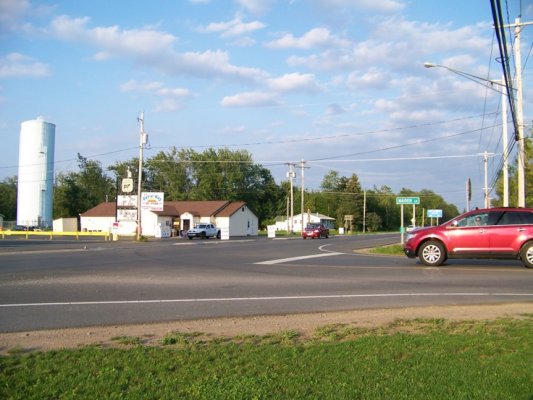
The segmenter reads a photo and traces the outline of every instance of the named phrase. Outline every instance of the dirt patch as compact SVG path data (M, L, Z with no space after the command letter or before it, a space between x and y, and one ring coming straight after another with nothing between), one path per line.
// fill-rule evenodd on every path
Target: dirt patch
M317 328L332 324L344 324L355 327L367 328L378 327L399 319L432 318L442 318L455 321L468 320L491 320L504 317L518 318L526 314L533 314L533 302L503 304L442 306L360 310L320 313L296 314L273 316L261 316L241 318L224 318L181 321L163 323L77 328L9 333L0 333L0 354L5 354L14 349L18 351L46 351L54 349L74 348L87 345L117 346L117 341L112 338L125 336L138 338L146 345L158 345L165 336L173 332L181 332L186 333L199 332L218 337L233 337L241 335L263 335L290 330L296 330L303 336L310 336Z

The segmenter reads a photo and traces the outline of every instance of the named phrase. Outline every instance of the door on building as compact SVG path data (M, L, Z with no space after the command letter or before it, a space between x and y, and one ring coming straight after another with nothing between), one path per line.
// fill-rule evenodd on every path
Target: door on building
M185 233L191 228L190 224L190 220L188 219L183 219L182 222L182 227L183 233Z

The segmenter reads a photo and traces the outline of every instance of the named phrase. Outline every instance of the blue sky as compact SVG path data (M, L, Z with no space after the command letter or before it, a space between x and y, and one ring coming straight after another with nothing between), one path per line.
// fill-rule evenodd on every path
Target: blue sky
M502 155L500 95L442 68L424 68L423 63L430 61L483 77L500 79L502 71L493 34L490 0L436 2L424 0L253 0L52 1L0 0L0 134L2 149L0 159L0 180L17 174L20 123L40 116L56 125L55 173L77 170L76 153L100 161L103 167L138 156L139 126L136 118L143 112L150 145L144 154L147 158L172 147L202 150L211 147L249 150L255 161L270 169L278 184L285 179L288 162L306 161L305 186L317 190L325 174L334 169L346 177L356 173L365 189L387 185L397 192L402 188L432 190L464 210L466 179L473 179L473 206L483 206L484 166L480 152L494 153L489 162L489 182L494 177ZM524 94L524 120L529 128L533 117L533 60L532 49L533 25L522 29L522 55ZM523 22L533 21L533 5L527 1L509 1L504 11L512 22L520 13Z

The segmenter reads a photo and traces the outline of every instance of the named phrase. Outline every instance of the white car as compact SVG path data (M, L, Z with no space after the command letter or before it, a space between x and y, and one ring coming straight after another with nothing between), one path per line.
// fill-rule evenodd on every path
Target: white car
M190 240L195 237L205 239L212 237L216 237L216 238L220 239L220 230L214 224L210 223L201 223L196 225L193 229L190 229L187 233L187 235Z

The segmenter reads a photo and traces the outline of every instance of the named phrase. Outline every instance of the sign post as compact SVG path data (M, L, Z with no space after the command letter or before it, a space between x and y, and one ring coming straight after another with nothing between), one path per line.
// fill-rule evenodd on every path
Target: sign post
M406 205L413 205L413 226L415 223L415 205L421 204L420 203L420 197L415 196L413 197L396 197L396 205L400 205L401 207L401 225L400 229L401 235L401 243L403 246L404 242L404 234L405 230L404 225L404 215L403 206Z
M432 223L433 221L433 218L437 218L437 226L439 223L439 218L442 218L443 216L443 210L441 209L430 209L428 210L427 211L427 217L432 219ZM432 225L434 224L430 224Z

